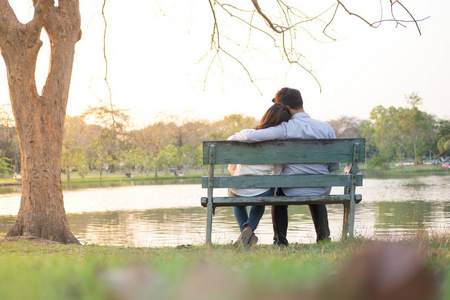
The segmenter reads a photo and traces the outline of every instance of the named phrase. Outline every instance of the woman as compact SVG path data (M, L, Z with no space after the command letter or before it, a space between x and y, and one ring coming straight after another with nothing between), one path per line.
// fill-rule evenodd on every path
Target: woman
M254 233L265 211L265 206L251 206L249 215L245 206L235 206L233 209L236 219L240 229L241 233L234 245L252 246L256 244L258 240L257 236ZM263 165L255 165L233 164L228 166L228 170L230 171L232 176L259 175L280 175L282 170L282 165L271 165L267 164ZM267 110L260 122L254 129L262 129L278 125L283 122L288 121L291 117L288 109L282 103L276 103ZM242 197L267 196L273 196L275 191L274 188L250 188L246 189L229 189L229 197L239 196ZM229 139L233 139L232 135Z

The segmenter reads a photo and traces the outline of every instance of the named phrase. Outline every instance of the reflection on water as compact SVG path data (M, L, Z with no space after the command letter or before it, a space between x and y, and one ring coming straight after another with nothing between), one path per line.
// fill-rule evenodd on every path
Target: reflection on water
M19 185L6 185L4 186L0 186L0 195L5 194L17 193L21 193L21 186Z
M144 180L140 179L136 181L124 180L125 181L120 180L111 182L100 181L94 182L68 182L70 183L65 182L62 184L63 190L76 190L94 188L99 188L120 187L129 186L152 185L157 185L180 184L200 184L201 180L198 178L170 178L158 179L152 178L154 179ZM17 193L21 193L21 184L15 185L6 185L0 186L0 195L5 194Z
M200 184L158 185L140 185L64 191L65 204L69 222L73 233L82 242L102 244L134 246L171 246L181 244L200 244L205 241L206 209L200 206L200 197L206 195L206 190L201 189ZM356 191L363 195L363 201L356 206L355 230L357 235L372 236L389 236L404 235L419 228L427 228L441 230L448 229L450 222L450 203L448 195L450 180L450 176L423 176L411 178L379 179L366 179L363 186ZM316 239L308 206L289 206L289 225L288 238L291 243L312 243ZM227 243L238 237L238 228L231 208L217 208L213 221L213 242L218 243ZM0 194L0 233L5 233L13 224L19 206L20 194ZM330 226L333 240L339 239L342 226L342 205L328 205ZM257 230L257 234L261 243L268 244L272 242L272 227L269 208L266 212ZM221 191L215 195L224 195L227 191Z
M200 184L201 180L198 178L181 178L174 178L154 179L144 180L140 179L136 181L129 181L129 180L110 182L102 182L76 183L63 183L63 190L75 190L91 188L104 188L113 187L136 186L156 185L183 184Z

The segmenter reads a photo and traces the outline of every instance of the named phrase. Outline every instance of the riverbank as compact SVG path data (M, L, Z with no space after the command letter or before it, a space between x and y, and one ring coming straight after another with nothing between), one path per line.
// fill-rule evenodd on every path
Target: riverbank
M0 294L6 299L230 299L367 299L367 292L387 293L394 292L394 288L413 297L394 299L450 299L450 235L446 233L422 233L398 243L359 238L346 243L334 242L319 244L297 244L286 247L276 247L269 245L256 246L252 249L235 248L230 245L212 246L198 246L182 245L175 247L149 248L130 248L93 245L77 246L22 240L12 242L0 241ZM432 284L434 273L439 276L437 283L442 292L442 298L413 298L426 290L437 290Z
M396 176L406 175L413 174L421 174L425 175L430 174L450 174L450 168L445 168L440 165L432 165L426 164L428 165L421 165L417 166L411 165L397 166L393 166L389 169L376 168L374 169L368 169L363 165L360 172L364 172L367 176L374 177L381 176L379 177Z
M170 180L182 180L198 179L206 175L206 172L191 174L193 175L180 176L176 176L172 174L163 174L156 177L152 174L151 175L143 174L134 174L133 173L131 177L127 177L124 173L110 173L101 177L98 172L92 172L86 176L82 177L77 174L72 174L69 182L66 176L62 175L61 182L64 184L85 184L125 182L139 182L150 181L155 183ZM0 178L0 186L21 185L21 181L13 178Z
M137 182L153 184L163 184L169 181L193 181L198 180L203 176L207 175L206 171L196 171L195 173L185 174L182 176L176 176L171 173L160 173L157 177L153 174L132 174L129 178L123 173L103 173L102 178L98 172L92 172L83 177L80 176L76 173L71 174L70 182L64 174L63 175L61 180L63 184L97 184ZM450 174L450 168L444 168L439 165L429 165L411 166L407 165L403 166L395 166L387 170L378 168L376 169L367 169L366 165L362 164L359 171L368 177L380 177L399 176L413 174L421 174L425 175L430 174ZM0 186L19 185L22 183L14 178L0 178ZM225 169L216 170L216 173L224 173L228 174Z

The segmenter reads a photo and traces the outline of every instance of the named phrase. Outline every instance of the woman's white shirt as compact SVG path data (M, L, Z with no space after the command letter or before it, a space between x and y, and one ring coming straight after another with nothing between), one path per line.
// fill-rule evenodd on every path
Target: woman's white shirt
M231 164L227 167L232 176L242 176L255 175L259 176L266 175L280 175L282 172L282 164L264 164L258 165L236 164ZM236 189L229 189L238 196L246 197L250 197L259 195L267 191L272 187L266 188L258 188Z

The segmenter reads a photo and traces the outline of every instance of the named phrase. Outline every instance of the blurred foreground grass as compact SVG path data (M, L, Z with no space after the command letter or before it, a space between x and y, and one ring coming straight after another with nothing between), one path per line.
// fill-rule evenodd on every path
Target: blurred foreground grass
M329 299L330 292L334 299L361 299L357 291L358 285L349 285L344 282L361 280L362 289L368 289L367 279L379 281L389 277L389 268L397 264L394 273L409 269L416 264L416 257L405 252L405 248L396 247L401 244L424 253L423 260L426 270L439 276L437 289L442 290L438 299L450 299L450 234L446 232L434 233L421 232L400 242L386 243L398 248L390 248L364 256L365 251L376 248L380 241L359 238L349 242L333 242L321 244L295 244L288 247L277 247L269 245L259 245L252 249L235 248L230 245L197 246L183 245L176 247L148 248L134 248L92 245L79 246L58 244L37 240L0 241L0 299L276 299ZM339 289L345 289L345 296L338 293ZM421 282L425 282L423 278L415 278Z

